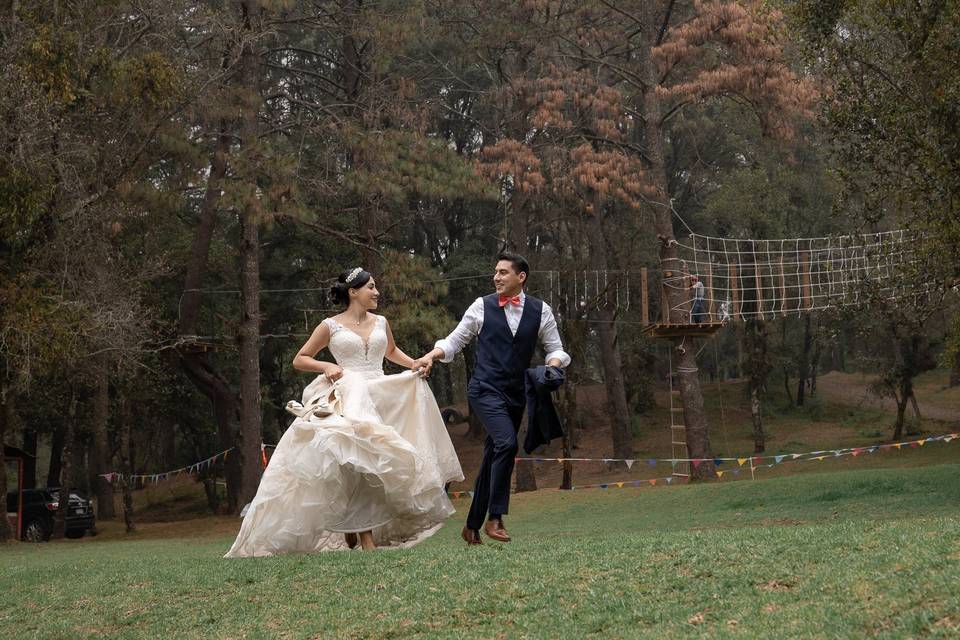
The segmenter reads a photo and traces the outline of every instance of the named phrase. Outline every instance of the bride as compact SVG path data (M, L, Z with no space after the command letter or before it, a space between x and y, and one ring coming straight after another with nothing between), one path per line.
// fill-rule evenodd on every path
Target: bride
M291 401L286 407L297 416L279 442L245 516L238 537L225 557L267 556L285 553L354 548L359 543L365 551L380 546L409 547L431 536L454 511L445 491L445 483L462 480L463 473L431 390L416 370L384 376L383 358L412 369L416 363L396 346L387 319L369 312L377 308L379 293L370 272L357 268L342 274L331 290L331 298L347 310L320 323L292 361L296 370L321 374L305 387L301 403ZM337 364L315 360L316 353L328 346Z

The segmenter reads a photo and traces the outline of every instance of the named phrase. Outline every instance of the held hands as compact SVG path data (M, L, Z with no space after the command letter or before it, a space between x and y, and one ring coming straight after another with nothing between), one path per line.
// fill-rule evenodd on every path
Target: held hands
M415 360L411 365L411 369L420 373L421 377L428 378L433 365L434 359L429 353Z

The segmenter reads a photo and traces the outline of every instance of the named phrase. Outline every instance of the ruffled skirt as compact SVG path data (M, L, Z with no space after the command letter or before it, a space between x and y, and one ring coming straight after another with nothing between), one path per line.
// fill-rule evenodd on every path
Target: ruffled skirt
M342 534L372 530L377 546L409 547L433 534L454 511L445 491L445 484L464 477L429 385L412 372L389 376L361 374L347 370L337 385L340 397L337 413L324 417L308 416L295 419L281 439L261 479L257 494L247 509L238 537L226 557L267 556L293 552L312 552L347 548ZM334 387L321 375L304 390L303 406L321 394L331 395Z

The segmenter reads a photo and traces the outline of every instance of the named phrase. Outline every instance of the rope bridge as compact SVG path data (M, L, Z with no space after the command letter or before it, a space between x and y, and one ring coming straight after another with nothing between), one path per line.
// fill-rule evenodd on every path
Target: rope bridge
M898 300L932 291L938 287L937 279L910 278L908 287L908 274L929 273L922 264L930 257L924 246L924 235L906 229L879 233L798 239L732 239L690 234L686 240L677 242L677 263L662 283L665 288L690 290L697 277L702 285L703 300L700 321L714 322L767 317L864 304L879 299ZM693 312L695 295L691 294L671 309Z

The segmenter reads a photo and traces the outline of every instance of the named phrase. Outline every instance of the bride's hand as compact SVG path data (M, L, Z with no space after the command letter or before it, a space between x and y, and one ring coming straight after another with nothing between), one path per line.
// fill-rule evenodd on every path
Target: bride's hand
M331 364L326 368L325 374L329 381L334 382L340 379L343 375L343 369L339 365Z
M428 378L433 365L433 358L421 357L413 362L411 369L420 373L421 377Z

